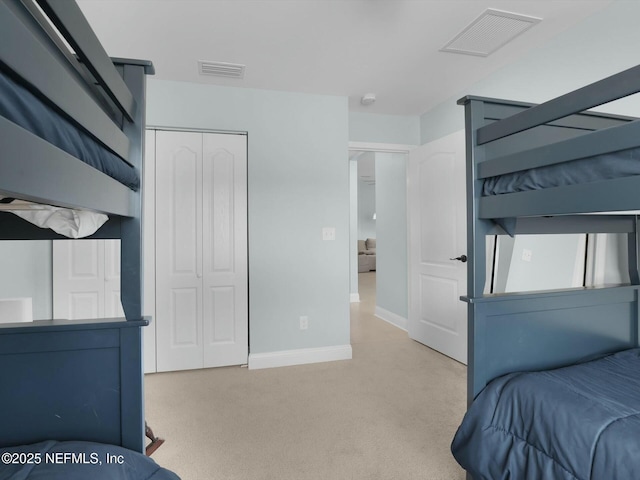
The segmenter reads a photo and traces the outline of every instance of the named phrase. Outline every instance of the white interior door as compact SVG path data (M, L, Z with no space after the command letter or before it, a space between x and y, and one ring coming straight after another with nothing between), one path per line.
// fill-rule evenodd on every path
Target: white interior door
M466 263L452 259L466 254L465 142L463 131L459 131L410 151L409 164L410 272L410 297L408 331L410 337L463 363L467 363L467 319L466 304L460 301L460 296L466 295Z
M81 319L119 317L125 317L120 301L120 246L118 240L77 240L73 241L57 240L53 242L53 318Z
M247 220L246 187L246 136L238 135L157 131L156 136L156 325L158 371L189 369L246 363L248 352Z

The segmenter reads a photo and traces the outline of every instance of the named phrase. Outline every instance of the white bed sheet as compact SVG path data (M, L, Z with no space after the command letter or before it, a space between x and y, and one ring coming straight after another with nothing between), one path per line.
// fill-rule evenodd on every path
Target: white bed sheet
M41 228L48 228L63 236L74 239L87 237L94 233L108 220L108 216L103 214L82 210L69 209L47 205L38 204L17 199L9 203L4 203L0 204L0 210L10 212Z

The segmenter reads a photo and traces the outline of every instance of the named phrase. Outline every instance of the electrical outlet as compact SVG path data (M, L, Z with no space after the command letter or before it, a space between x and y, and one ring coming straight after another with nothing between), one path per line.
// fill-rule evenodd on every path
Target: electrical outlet
M300 330L306 330L308 329L309 321L308 316L300 316L300 320L299 318L300 324Z
M324 227L322 230L322 237L324 241L331 241L336 240L336 231L334 227Z
M522 254L522 260L526 262L531 262L532 260L532 251L528 249L523 249Z

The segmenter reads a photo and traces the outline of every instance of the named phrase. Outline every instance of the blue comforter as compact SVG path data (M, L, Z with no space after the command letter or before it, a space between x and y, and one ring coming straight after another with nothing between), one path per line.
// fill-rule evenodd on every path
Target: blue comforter
M482 195L486 196L542 189L555 187L589 183L599 181L625 177L629 176L640 175L640 148L633 148L612 153L541 167L526 170L489 178L484 181Z
M47 441L36 444L0 448L0 480L180 480L177 475L159 466L150 458L140 453L116 446L90 442L69 441L65 442Z
M491 382L473 402L456 434L452 444L452 452L457 460L475 479L510 480L542 479L547 480L632 480L640 478L640 349L632 349L582 364L548 371L506 375Z
M48 105L44 103L28 89L0 70L0 115L72 155L78 159L108 175L137 192L141 183L136 169L102 146L90 136L76 127L68 120ZM20 159L8 159L16 162Z

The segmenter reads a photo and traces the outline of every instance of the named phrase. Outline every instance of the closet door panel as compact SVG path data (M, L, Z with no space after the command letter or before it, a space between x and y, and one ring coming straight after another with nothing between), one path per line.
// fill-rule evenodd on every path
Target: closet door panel
M170 132L158 131L156 137L156 315L157 361L158 371L164 371L202 368L202 253L202 142L200 134L187 132Z
M211 274L226 272L233 272L234 264L234 184L234 155L226 149L217 148L205 153L205 207L207 211L208 245L211 256L209 265Z
M227 135L206 133L203 137L203 286L205 293L203 317L204 340L204 367L244 364L247 360L248 350L247 197L246 135Z
M198 320L201 315L198 306L200 294L197 288L173 288L170 292L169 307L170 323L173 329L171 333L173 346L184 347L198 347L199 343L199 335Z
M205 311L209 313L211 321L207 330L208 335L206 339L208 347L217 346L221 346L233 344L236 340L234 324L231 320L235 318L235 303L234 299L235 295L234 287L227 286L225 287L212 287L206 291L205 300Z
M100 318L105 316L104 249L104 240L79 240L75 241L55 240L53 244L53 318L78 319Z

